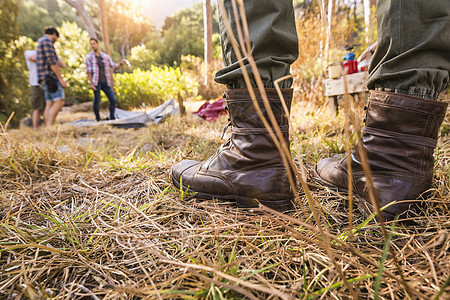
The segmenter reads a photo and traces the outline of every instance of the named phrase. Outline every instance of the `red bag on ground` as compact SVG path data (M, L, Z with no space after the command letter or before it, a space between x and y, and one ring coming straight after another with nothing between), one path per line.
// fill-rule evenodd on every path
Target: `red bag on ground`
M225 114L226 114L224 100L223 98L218 100L211 103L207 101L200 107L196 113L199 116L204 119L208 121L213 121L217 120L220 115Z

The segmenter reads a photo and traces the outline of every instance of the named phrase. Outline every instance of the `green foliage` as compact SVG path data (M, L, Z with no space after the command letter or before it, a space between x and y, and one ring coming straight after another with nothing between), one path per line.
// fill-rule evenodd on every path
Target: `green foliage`
M213 57L218 60L222 60L222 51L220 38L220 34L219 33L215 33L212 35L213 51Z
M204 57L204 38L203 11L202 4L198 3L190 8L184 9L179 11L172 16L166 18L164 26L162 28L163 44L161 50L160 49L163 64L175 65L179 65L181 61L181 57L187 55L192 55L200 57ZM217 18L213 17L213 32L218 32L218 27ZM215 16L217 8L213 7L213 16Z
M16 23L16 19L18 12L18 6L16 1L12 0L2 0L0 3L0 58L4 64L4 59L6 56L6 54L9 50L10 46L9 44L17 38L18 34L18 27ZM2 75L7 70L3 68L3 65L0 65L0 85L4 79Z
M181 73L180 68L162 67L151 66L150 71L134 70L133 73L115 74L114 78L116 85L115 89L119 107L125 109L141 106L143 104L156 106L173 97L176 97L178 92L185 96L188 93L196 93L198 82L187 75Z
M67 5L64 1L50 0L19 0L19 14L17 18L21 34L29 37L36 41L42 36L44 27L47 26L53 26L57 27L62 26L63 21L70 22L76 22L81 27L81 20L77 20L72 8Z
M3 54L6 48L7 43L13 40L17 37L18 33L18 27L16 24L16 20L18 13L18 8L17 1L11 0L2 0L0 3L0 44L1 42L0 50L0 54L2 54L0 58L5 56Z
M159 64L161 57L160 52L150 49L145 45L139 45L131 48L130 53L128 59L133 68L138 68L142 70L149 70L151 66Z
M9 43L8 42L8 47L0 59L0 81L0 122L3 124L14 111L14 117L11 122L11 126L17 126L21 118L31 111L30 100L30 89L28 85L28 72L24 56L25 49L35 49L35 43L29 38L23 36Z
M152 36L149 42L144 45L139 45L131 48L129 56L127 57L133 68L139 68L142 70L149 70L151 65L178 65L183 64L183 57L202 57L204 49L203 42L203 37L198 36L192 39L182 40L182 33L176 32L180 30L178 27L170 27L167 32L164 33L165 39L161 40L160 36L157 32L148 33ZM213 57L218 60L222 60L222 55L220 41L220 36L218 33L214 33L212 37L213 43Z
M202 29L199 20L193 20L183 16L180 21L181 25L172 25L168 30L164 32L162 53L163 61L170 65L175 65L179 64L181 60L181 56L189 54L202 57L204 55L203 38Z
M67 99L74 98L80 101L84 101L90 99L90 90L87 81L87 77L85 69L85 56L90 50L89 41L89 37L86 31L82 30L76 23L63 22L62 27L57 29L60 33L60 37L55 44L55 48L57 53L66 64L66 68L62 69L62 73L65 80L68 82L69 86L65 91Z
M14 111L15 115L11 122L12 125L17 125L21 117L25 115L29 108L29 88L27 87L28 77L26 66L24 58L24 51L32 46L33 42L29 39L25 37L18 38L18 27L16 22L16 18L18 14L18 5L17 1L11 0L2 0L0 3L0 92L0 122L3 124Z
M180 67L184 75L185 74L191 74L190 77L195 79L198 83L198 97L205 99L214 99L219 97L222 93L222 86L211 81L207 86L204 82L205 70L205 64L202 58L191 55L181 56L181 62ZM223 66L219 60L213 60L209 66L209 77L213 79L213 73L219 69Z
M133 47L147 42L149 39L153 38L156 31L154 26L150 19L143 16L142 9L131 1L115 0L110 0L106 3L107 9L107 19L110 38L110 41L114 49L124 57L128 54L129 50Z
M20 1L20 12L18 18L20 26L21 34L25 35L31 38L36 41L42 36L44 24L53 26L54 22L48 11L44 8L37 5L31 1Z

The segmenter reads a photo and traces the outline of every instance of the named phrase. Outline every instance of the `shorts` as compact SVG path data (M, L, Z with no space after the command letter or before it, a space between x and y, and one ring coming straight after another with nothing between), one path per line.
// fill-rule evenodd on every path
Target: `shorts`
M64 91L61 85L58 80L58 88L56 92L52 93L48 92L48 91L46 84L44 88L45 94L45 100L47 101L51 101L64 100L65 97L64 92Z
M31 89L31 103L33 110L39 110L43 111L45 107L45 94L43 90L42 90L40 86L32 86Z

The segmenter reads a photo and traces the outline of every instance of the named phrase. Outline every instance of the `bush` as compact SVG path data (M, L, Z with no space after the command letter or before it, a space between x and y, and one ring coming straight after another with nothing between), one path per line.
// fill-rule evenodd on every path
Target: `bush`
M187 55L185 56L181 56L181 62L180 66L183 74L188 74L198 82L198 93L199 97L209 100L211 99L215 99L221 96L224 86L216 83L212 80L215 72L223 67L223 64L221 60L214 59L209 66L209 74L208 74L210 81L208 85L205 85L205 74L204 76L205 68L205 62L199 57L191 55Z
M132 67L136 69L138 68L142 70L149 70L152 65L158 64L161 58L158 52L148 48L144 45L139 45L131 48L130 53L128 59Z
M66 64L66 68L61 70L63 77L69 85L65 90L66 98L67 99L73 98L81 102L91 100L90 94L90 90L87 79L87 75L85 69L85 58L87 53L91 51L89 44L89 37L86 31L83 30L75 23L64 22L59 30L61 36L55 44L55 49L58 54Z
M133 73L118 74L114 74L115 88L118 101L118 106L123 109L127 109L142 106L142 104L156 106L173 97L176 97L179 91L184 96L197 95L198 82L187 75L182 74L180 68L162 67L151 66L149 71L143 71L139 69L134 70Z
M23 36L2 46L4 50L4 57L0 57L0 122L4 124L13 111L14 112L14 116L10 123L13 127L18 125L21 118L25 117L31 111L30 98L30 88L28 84L28 72L24 56L25 49L35 49L35 43L29 38Z
M29 39L25 37L20 37L18 27L16 23L16 18L18 14L18 2L13 0L2 0L0 3L0 92L0 123L4 123L14 111L15 115L10 124L14 126L19 123L20 118L25 114L29 106L29 101L28 97L29 89L27 86L28 81L27 76L27 70L24 58L24 50L28 48L33 42Z

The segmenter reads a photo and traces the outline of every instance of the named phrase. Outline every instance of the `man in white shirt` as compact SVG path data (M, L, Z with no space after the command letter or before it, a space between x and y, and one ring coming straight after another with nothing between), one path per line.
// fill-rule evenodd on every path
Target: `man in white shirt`
M26 62L29 72L29 84L31 87L31 103L33 110L32 115L32 119L33 129L36 130L39 125L40 121L40 117L44 110L45 106L45 100L44 91L40 87L38 81L37 69L36 58L37 53L36 50L25 50L25 56Z

